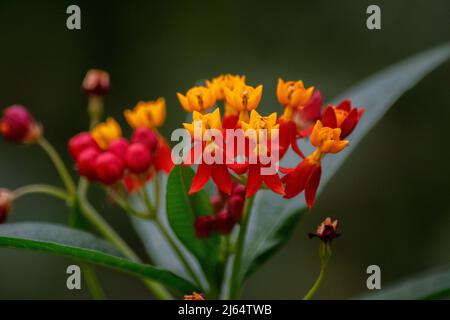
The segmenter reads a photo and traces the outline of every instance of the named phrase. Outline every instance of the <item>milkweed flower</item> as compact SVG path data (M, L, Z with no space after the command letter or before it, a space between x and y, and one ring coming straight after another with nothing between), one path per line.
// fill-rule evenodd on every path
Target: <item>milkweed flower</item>
M205 114L195 111L193 113L193 119L192 123L183 123L184 128L190 133L191 137L195 139L199 138L201 139L207 130L213 129L222 130L222 124L221 120L220 111L217 107L213 112ZM201 127L201 131L202 137L195 137L195 130L197 125L200 129Z
M287 174L282 178L282 182L285 183L285 198L292 198L305 190L305 199L309 208L313 207L315 201L315 197L320 181L322 169L321 164L321 160L326 153L337 153L344 149L349 143L347 140L340 140L340 134L341 130L338 128L334 128L324 127L322 123L318 120L312 131L310 138L311 144L317 148L311 155L307 157L298 165L293 169L282 169L282 171Z
M140 102L137 104L133 110L126 110L124 113L125 118L132 128L158 128L164 123L166 115L166 103L164 98L158 98L156 101Z
M91 134L92 138L96 141L98 145L102 150L106 150L110 144L112 142L122 136L122 131L120 126L117 121L110 117L104 122L97 125L91 130Z
M12 192L8 190L4 189L0 189L0 224L5 222L10 211L14 200L14 197Z
M308 234L309 238L313 238L316 237L323 241L325 243L331 243L332 240L340 236L340 235L337 231L338 220L336 220L332 221L332 219L328 217L319 225L316 231L316 232Z
M87 73L83 81L82 86L83 90L89 95L102 96L106 95L110 89L110 77L108 72L102 70L94 69L90 69Z
M42 129L36 122L32 116L29 112L24 106L18 105L13 105L3 110L3 115L0 121L0 134L7 140L15 142L28 143L34 143L41 137L42 133Z
M305 88L303 81L288 81L286 82L279 77L277 88L277 96L279 103L283 105L286 108L293 109L301 107L306 105L309 101L314 91L314 87Z
M216 101L215 95L212 89L205 87L201 86L197 86L192 88L187 91L186 96L180 93L176 93L180 103L185 111L190 112L196 111L199 112L203 112L209 109L215 105Z
M225 100L225 94L224 89L227 88L232 90L236 87L240 86L245 85L246 78L245 76L226 74L225 75L221 75L210 80L206 80L206 86L212 90L214 94L217 101Z
M343 139L347 137L354 129L359 121L364 111L364 108L352 108L350 100L344 100L336 106L329 105L325 110L322 116L322 123L326 126L332 128L340 128L341 132L340 137Z
M249 117L249 112L257 108L259 104L262 97L263 87L262 85L257 86L256 88L248 85L241 85L232 89L232 90L226 87L224 89L226 104L231 108L237 113L239 113L239 119L241 120L248 121Z

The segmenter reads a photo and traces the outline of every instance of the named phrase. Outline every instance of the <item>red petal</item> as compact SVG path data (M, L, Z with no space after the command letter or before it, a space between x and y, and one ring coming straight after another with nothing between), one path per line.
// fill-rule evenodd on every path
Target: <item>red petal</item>
M306 184L305 195L305 199L307 204L309 208L312 208L314 204L315 200L316 192L320 182L321 174L321 166L319 165L320 166L316 166L312 173L310 175Z
M351 108L351 101L348 99L346 99L339 103L339 106L338 104L337 109L343 110L349 112L350 112Z
M212 177L219 190L229 195L231 194L232 186L232 182L230 174L229 174L227 166L224 164L217 164L219 165L214 165L214 167L212 170Z
M320 91L316 90L313 94L310 99L307 105L300 110L300 114L303 121L307 122L311 122L316 120L320 118L321 110L323 103L322 97Z
M343 139L347 137L354 129L358 121L358 114L357 109L352 109L348 116L346 118L341 125L341 131L340 138Z
M236 163L232 164L228 164L227 166L239 175L246 173L248 169L248 164L239 164Z
M305 189L308 179L311 174L313 169L314 169L315 165L310 164L308 160L306 159L299 164L295 169L283 177L282 180L285 184L285 198L290 198L294 197L300 193Z
M193 179L191 187L188 194L192 194L201 190L208 181L211 176L212 170L212 166L210 165L204 164L200 164L198 167L197 172L194 178Z
M167 143L164 138L160 137L158 145L158 148L155 155L155 160L154 165L156 170L159 171L164 171L169 174L174 166L174 162L173 164L171 156L171 151L170 147Z
M239 119L239 115L231 115L224 117L222 121L222 125L223 129L235 129Z
M262 178L265 183L273 192L283 195L285 194L283 186L278 174L273 174L275 175L270 175L262 176Z
M297 131L297 136L300 138L304 138L308 137L311 133L314 127L314 124L312 124L312 125L305 129L298 132Z
M259 166L255 165L249 167L248 179L246 189L246 197L248 198L254 195L259 189L262 183L262 178L260 174L260 170Z
M287 174L290 173L296 169L294 168L287 168L279 166L279 171L283 173L283 174Z
M302 158L304 159L305 157L303 153L300 149L297 143L297 139L295 137L291 142L291 146L294 151L295 152Z
M332 106L328 106L325 110L322 116L322 120L323 126L333 128L337 128L337 121L335 112L333 107Z

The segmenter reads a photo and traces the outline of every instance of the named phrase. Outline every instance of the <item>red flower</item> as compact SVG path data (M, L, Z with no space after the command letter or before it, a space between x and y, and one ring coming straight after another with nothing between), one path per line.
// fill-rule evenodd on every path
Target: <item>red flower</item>
M309 208L312 208L314 204L316 192L321 178L321 163L311 157L307 157L298 165L293 169L281 169L287 174L282 178L282 182L285 183L285 198L291 198L305 191L305 199Z
M158 140L158 135L152 130L148 128L137 128L133 133L131 140L134 143L141 143L144 145L152 152L156 151L157 150L159 141Z
M174 166L171 155L171 149L164 138L160 136L159 138L158 145L155 152L154 159L154 165L157 172L162 171L166 173L170 173Z
M3 116L0 120L0 132L4 137L6 139L14 142L18 142L31 143L36 141L41 135L41 130L31 115L26 108L20 105L14 105L7 108L3 111Z
M322 116L322 122L325 127L336 128L341 128L340 138L343 139L349 135L353 131L360 119L364 111L364 108L351 108L351 100L344 100L336 107L331 105L327 106Z
M192 194L200 191L209 180L211 177L217 186L219 190L227 194L230 194L232 189L232 180L226 164L218 164L214 163L212 164L200 163L198 167L196 174L194 178L190 189L188 194Z
M260 164L252 164L248 166L248 177L246 191L246 197L248 198L254 195L259 189L263 183L268 187L274 192L285 196L285 191L284 191L282 182L277 173L269 174L262 174L262 170L265 168Z

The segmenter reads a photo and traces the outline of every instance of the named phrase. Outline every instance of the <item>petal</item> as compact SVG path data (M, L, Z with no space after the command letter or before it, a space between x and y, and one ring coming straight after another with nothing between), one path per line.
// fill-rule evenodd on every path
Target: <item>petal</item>
M262 176L264 183L274 192L283 195L285 194L283 186L281 180L278 175L279 174L275 174L273 175L268 175Z
M339 103L339 106L338 104L337 109L343 110L349 112L350 112L351 108L351 101L348 99L346 99Z
M158 148L155 155L155 160L154 165L156 170L159 171L163 171L167 173L170 173L174 166L172 159L171 153L171 149L164 138L160 137L158 145Z
M310 137L310 141L313 146L318 147L321 143L321 141L319 137L319 132L322 128L323 126L320 120L317 120L316 124L314 126Z
M305 189L307 181L312 171L317 165L312 164L306 159L300 163L295 169L283 177L282 180L285 184L285 198L291 198L299 194Z
M232 182L230 174L229 174L227 166L224 164L220 164L222 165L215 165L212 171L212 177L219 190L229 195L231 194L232 186Z
M212 170L212 166L210 165L204 164L200 164L198 167L196 174L193 179L192 184L189 191L189 194L192 194L201 190L208 181L211 176Z
M183 109L188 112L192 112L192 108L190 106L187 98L183 95L179 93L177 93L177 96L181 105L182 105Z
M306 184L305 195L305 199L307 204L309 208L312 208L314 204L315 200L316 193L320 182L321 174L321 166L319 165L315 167L315 168L309 177Z
M352 109L351 111L341 125L341 130L340 138L343 139L349 135L354 129L358 121L358 113L357 109Z
M283 80L280 78L278 79L277 90L277 96L279 103L283 105L287 105L289 102L289 100L288 100L285 88L285 84Z
M335 112L333 107L332 106L328 106L325 110L322 116L322 122L325 127L336 128L337 128L337 120Z
M252 165L254 166L250 166L249 170L247 183L246 190L246 197L248 198L253 196L259 189L263 181L261 175L260 176L259 166L258 166Z

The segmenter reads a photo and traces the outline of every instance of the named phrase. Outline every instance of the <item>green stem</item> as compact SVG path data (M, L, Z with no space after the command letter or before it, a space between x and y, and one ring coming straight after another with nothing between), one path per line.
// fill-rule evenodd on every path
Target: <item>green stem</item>
M324 243L321 243L319 250L319 254L321 257L321 267L320 272L315 282L311 288L308 292L304 297L303 300L309 300L313 297L320 287L322 283L328 268L329 256L330 256L329 249L328 245Z
M34 185L30 185L24 186L19 188L14 191L14 195L15 199L16 199L29 194L38 193L45 194L59 198L65 201L69 201L73 198L62 189L53 186L41 184L36 184Z
M246 200L243 216L238 236L237 242L235 246L235 251L231 274L230 280L229 299L236 299L240 296L242 283L241 273L240 275L243 252L251 212L254 200L254 196Z
M65 165L60 157L52 145L42 136L38 141L38 143L48 155L52 161L60 176L67 190L71 194L76 194L76 188L74 183Z
M81 270L89 290L92 296L95 300L104 300L107 298L106 297L99 281L96 274L94 269L91 265L83 263L80 263Z
M95 95L91 95L89 98L88 105L88 112L90 120L90 127L91 129L95 127L101 120L103 113L103 98L100 96Z

